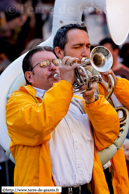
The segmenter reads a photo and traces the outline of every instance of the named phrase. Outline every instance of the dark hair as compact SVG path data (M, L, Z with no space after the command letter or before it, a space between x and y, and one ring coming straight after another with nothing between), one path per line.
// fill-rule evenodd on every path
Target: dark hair
M115 44L111 38L104 38L104 39L100 41L99 45L103 45L102 46L107 43L111 44L113 50L118 49L119 49L119 46Z
M123 58L122 64L123 64L129 68L129 43L125 43L121 48L119 54L121 58Z
M129 43L125 43L121 48L119 54L121 58L125 58L128 54L129 56Z
M22 68L25 76L25 72L31 70L32 65L32 61L30 60L32 60L32 56L36 53L42 51L49 51L54 53L53 48L48 46L40 47L42 46L37 46L33 48L25 55L24 59L23 57ZM25 78L27 84L32 84L29 82L27 82L29 81Z
M69 25L62 26L57 32L54 38L53 42L53 46L54 50L56 46L57 48L57 46L62 49L64 49L65 46L67 42L67 33L69 30L76 29L84 30L87 34L88 32L86 26L78 24L67 24Z

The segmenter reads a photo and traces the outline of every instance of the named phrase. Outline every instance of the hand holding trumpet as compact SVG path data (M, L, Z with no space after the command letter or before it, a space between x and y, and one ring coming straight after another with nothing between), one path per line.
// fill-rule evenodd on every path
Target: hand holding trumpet
M113 71L112 70L112 69L107 70L109 71L103 72L100 73L104 81L108 83L109 78L108 77L108 76L110 73L113 78L114 82L114 87L117 83L117 79Z
M95 92L96 86L95 88L95 83L92 83L92 85L91 89L82 93L82 95L84 99L86 102L87 103L89 104L95 101Z
M75 73L76 69L78 68L80 64L77 63L80 63L78 58L76 58L67 56L63 58L62 63L59 68L60 72L60 76L62 80L65 80L71 83L72 84L74 84L76 78L74 77L76 76ZM91 103L95 101L95 94L94 96L95 88L95 83L92 83L90 86L89 90L86 91L86 86L85 84L80 87L81 92L83 89L84 93L83 91L83 97L86 102L87 103ZM89 78L90 79L92 78L92 74L87 69L87 75ZM79 71L80 76L85 77L85 75L83 71Z
M78 66L78 63L74 61L76 61L80 60L78 58L66 56L67 57L64 57L60 66L59 67L60 74L61 80L65 80L69 82L73 85L75 78L75 70Z

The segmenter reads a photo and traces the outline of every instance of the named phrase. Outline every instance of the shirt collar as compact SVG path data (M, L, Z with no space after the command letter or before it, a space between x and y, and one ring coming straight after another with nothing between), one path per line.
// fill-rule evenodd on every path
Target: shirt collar
M45 93L47 91L45 90L32 86L35 90L36 92L36 96L41 98L42 100Z

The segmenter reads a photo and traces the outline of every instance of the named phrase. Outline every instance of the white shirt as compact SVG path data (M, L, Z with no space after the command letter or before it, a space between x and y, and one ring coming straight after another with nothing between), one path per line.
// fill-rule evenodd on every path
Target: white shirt
M35 90L36 92L36 96L41 98L42 100L43 98L43 97L46 91L42 89L32 86Z
M88 117L84 112L81 100L73 98L70 105L69 110L67 114L61 121L55 129L51 134L51 138L49 142L49 147L52 165L53 176L57 186L67 187L69 186L82 185L91 181L93 165L94 157L94 142L93 138ZM37 88L33 88L37 91L37 96L41 97L44 93L44 91L40 89L41 90L37 90Z

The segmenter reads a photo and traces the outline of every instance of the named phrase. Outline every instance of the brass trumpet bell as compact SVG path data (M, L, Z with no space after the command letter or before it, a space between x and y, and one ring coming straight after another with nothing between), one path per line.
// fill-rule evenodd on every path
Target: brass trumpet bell
M98 46L94 48L93 48L91 52L90 59L91 64L97 71L101 72L105 72L110 69L113 63L113 60L112 55L108 49L106 47L102 46Z

